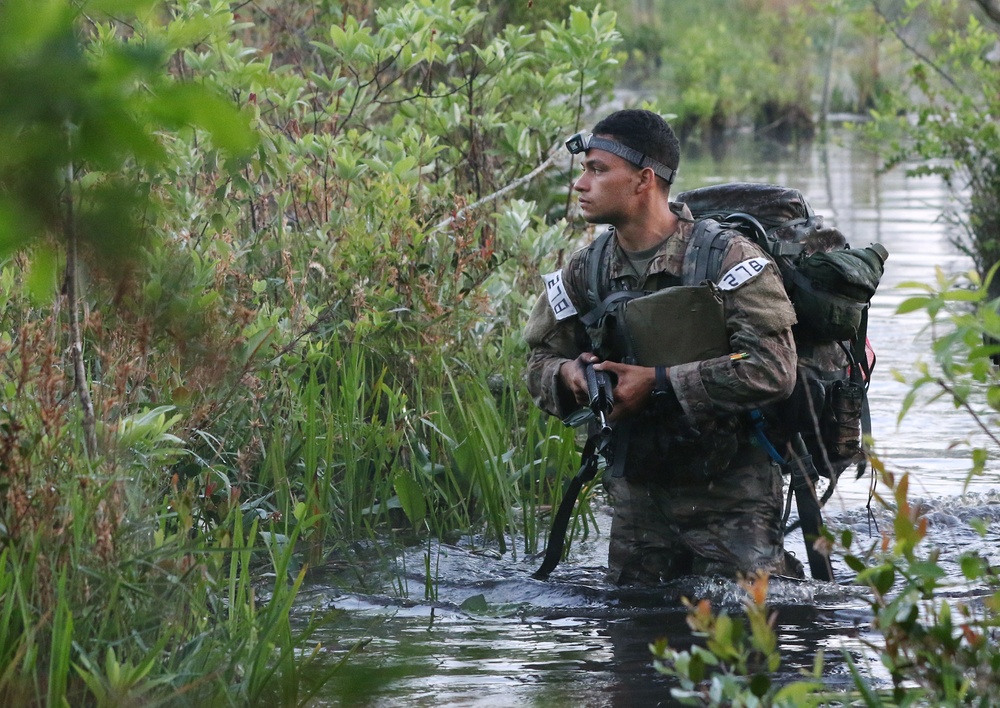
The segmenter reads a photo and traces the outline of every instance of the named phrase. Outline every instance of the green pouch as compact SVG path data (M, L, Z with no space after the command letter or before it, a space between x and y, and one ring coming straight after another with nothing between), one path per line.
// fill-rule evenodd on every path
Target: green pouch
M730 352L721 293L713 284L694 286L678 286L666 288L649 295L626 301L624 305L625 334L630 353L637 364L644 366L670 366L722 356Z
M847 249L816 253L796 259L791 275L794 288L790 294L798 319L797 331L816 341L839 341L851 339L857 335L864 310L875 293L884 270L884 263L888 254L879 243L862 249Z
M862 303L867 303L875 293L884 270L884 262L887 256L885 249L878 243L862 249L847 249L816 253L802 258L798 265L799 272L816 288Z

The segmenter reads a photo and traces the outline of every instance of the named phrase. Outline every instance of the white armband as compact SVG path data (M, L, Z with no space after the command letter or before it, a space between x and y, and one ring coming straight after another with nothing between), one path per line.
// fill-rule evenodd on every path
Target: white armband
M547 294L550 306L557 320L562 320L577 314L577 310L566 292L562 279L562 272L560 270L542 276L544 281Z
M726 291L735 289L758 275L770 262L766 257L755 257L750 259L743 261L734 266L721 277L718 283L719 288Z

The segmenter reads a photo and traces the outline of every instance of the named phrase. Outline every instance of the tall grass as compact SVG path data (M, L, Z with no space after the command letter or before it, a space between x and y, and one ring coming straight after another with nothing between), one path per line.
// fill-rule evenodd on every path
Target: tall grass
M504 553L511 546L533 554L539 546L538 514L558 500L566 476L575 470L577 453L573 432L531 406L516 374L524 359L523 345L514 335L499 344L508 351L500 372L495 362L462 363L429 354L411 381L393 383L387 367L374 355L367 341L332 339L315 348L309 364L284 389L283 415L274 420L258 484L273 491L273 503L281 516L293 520L314 553L338 552L336 540L380 540L379 548L396 541L413 545L431 536L448 539L479 532Z
M119 535L114 559L85 558L75 548L5 547L0 556L0 705L151 705L174 701L194 705L225 703L298 705L306 688L299 683L312 654L307 641L311 627L293 631L288 611L305 574L289 575L295 543L272 547L268 562L275 570L272 583L265 587L257 580L262 564L256 519L244 530L242 512L236 510L209 536L174 534L156 547L156 542L125 548L127 541ZM65 512L85 521L93 521L94 509L79 496L67 503Z

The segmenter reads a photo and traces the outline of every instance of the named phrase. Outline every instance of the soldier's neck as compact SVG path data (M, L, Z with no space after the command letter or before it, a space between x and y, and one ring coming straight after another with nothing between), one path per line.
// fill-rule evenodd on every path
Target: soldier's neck
M632 252L640 252L658 245L677 230L678 217L668 208L649 213L616 226L616 234L619 244L626 250Z

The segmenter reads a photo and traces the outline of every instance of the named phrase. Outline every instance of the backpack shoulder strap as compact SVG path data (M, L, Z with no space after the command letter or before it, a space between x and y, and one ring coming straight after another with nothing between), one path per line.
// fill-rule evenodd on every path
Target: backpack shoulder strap
M606 259L607 249L610 247L614 230L608 229L598 236L587 248L585 259L586 289L586 303L588 311L593 310L603 299L601 293L601 270Z
M726 228L717 220L710 218L705 218L696 222L685 253L682 277L683 285L697 285L706 280L716 281L721 273L723 257L734 232Z

